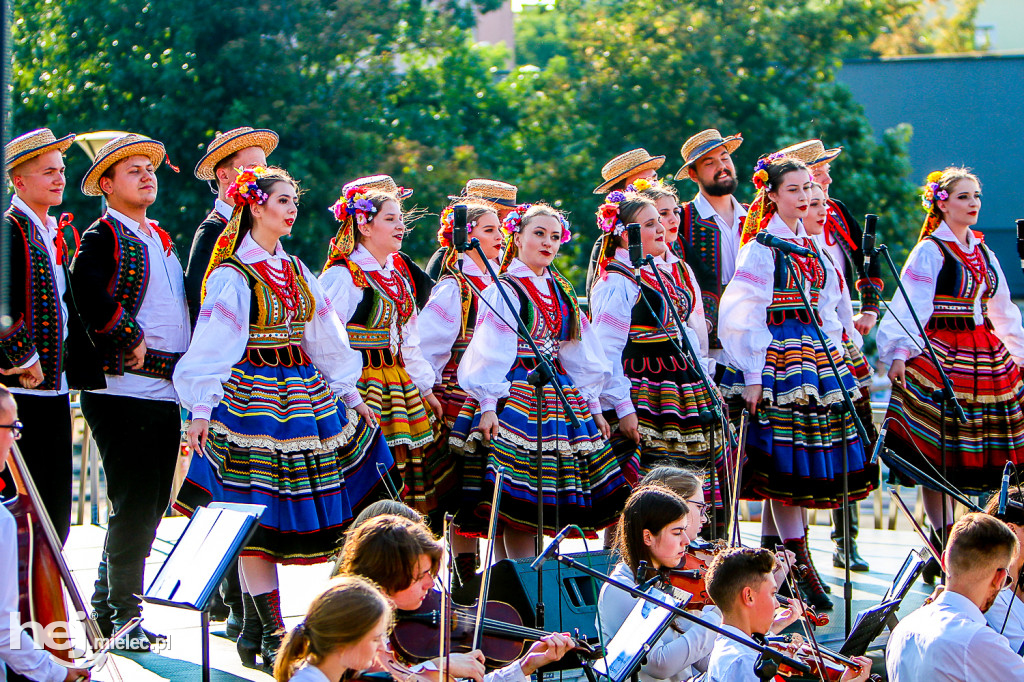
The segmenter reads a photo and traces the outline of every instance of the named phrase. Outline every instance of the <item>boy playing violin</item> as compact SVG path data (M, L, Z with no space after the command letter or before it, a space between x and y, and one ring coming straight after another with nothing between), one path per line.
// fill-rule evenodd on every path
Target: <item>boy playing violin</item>
M382 515L367 520L349 531L345 541L339 571L340 575L361 576L374 580L398 610L416 611L432 589L444 549L425 524L394 515ZM470 678L479 682L524 682L540 667L559 660L574 646L568 634L552 633L535 642L524 656L505 667L485 675L483 651L477 650L467 653L451 653L448 662L450 676L457 678ZM436 658L413 669L427 676L436 676L440 666L440 659Z
M772 624L778 603L776 599L776 584L772 577L775 561L774 555L766 549L734 548L719 553L711 562L706 577L706 587L709 594L722 611L722 628L751 642L767 633ZM714 644L707 672L708 682L755 682L759 679L755 672L755 666L759 655L757 651L720 635ZM870 659L855 656L853 660L862 666L859 670L847 670L840 679L844 682L865 682L870 674Z

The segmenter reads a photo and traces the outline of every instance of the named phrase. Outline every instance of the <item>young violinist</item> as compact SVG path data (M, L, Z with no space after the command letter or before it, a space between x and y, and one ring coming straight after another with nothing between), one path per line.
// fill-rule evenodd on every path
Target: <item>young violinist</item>
M1014 582L999 592L993 604L985 613L985 619L994 630L1006 637L1012 650L1024 654L1024 591L1020 580L1024 566L1024 552L1017 551L1009 568L1009 574ZM985 508L985 512L1004 522L1016 536L1020 546L1024 548L1024 509L1009 504L1003 513L999 513L999 494L991 496ZM1024 494L1019 490L1008 490L1008 500L1012 503L1024 503Z
M19 593L18 542L16 521L4 505L0 503L0 680L6 680L8 669L14 673L39 682L68 682L91 678L87 670L76 668L66 668L60 665L45 651L37 647L29 635L31 629L13 630L9 626L14 622L20 622L18 601ZM14 442L20 438L22 427L13 395L6 387L0 386L0 472L4 471ZM4 487L4 481L0 478L0 493Z
M994 603L1001 590L1009 584L1011 562L1019 547L1017 536L1005 523L984 513L967 513L952 527L943 556L947 577L946 589L933 601L908 615L893 629L886 650L886 666L889 682L915 682L921 680L965 681L972 680L1024 680L1024 659L1011 648L1006 638L988 625L984 615Z
M342 575L366 577L375 581L398 611L416 611L434 587L434 581L441 562L443 547L426 525L400 516L381 515L349 530L343 550L340 569ZM470 678L480 682L523 682L540 667L561 659L572 648L572 641L567 634L552 633L535 642L524 656L501 669L485 675L484 654L479 649L468 653L451 653L447 662L450 675L457 678ZM415 667L415 671L428 676L436 675L441 662L439 657Z
M776 559L767 549L733 548L721 552L715 557L708 569L706 584L708 592L721 609L723 629L752 642L758 637L770 633L778 603L776 599L776 584L771 578ZM712 682L753 682L759 679L755 672L759 652L720 635L714 643L707 671L707 679ZM840 679L844 682L864 682L870 674L871 661L864 657L853 657L855 661L862 666L858 669L848 669Z

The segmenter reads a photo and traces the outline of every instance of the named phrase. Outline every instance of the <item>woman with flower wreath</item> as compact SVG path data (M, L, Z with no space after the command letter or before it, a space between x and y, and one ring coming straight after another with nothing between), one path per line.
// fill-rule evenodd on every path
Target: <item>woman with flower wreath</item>
M453 450L466 457L463 487L471 511L459 519L464 533L481 534L489 511L497 467L506 468L499 518L507 557L516 558L535 555L538 508L536 442L538 420L543 434L543 475L544 533L553 534L566 524L577 524L589 537L613 522L631 489L607 441L611 431L600 410L600 395L612 371L586 317L580 314L576 295L570 283L550 266L559 249L571 237L568 222L560 212L545 204L522 204L507 216L502 226L508 237L499 280L482 294L489 305L481 308L474 335L458 368L458 382L469 395L453 427L450 442ZM553 359L554 374L581 426L574 427L551 385L544 386L544 402L538 406L534 388L526 379L536 363L529 345L516 337L512 311L519 313L536 344ZM497 287L501 286L511 301L511 311Z
M720 457L724 440L720 423L702 423L700 415L712 406L712 398L702 385L699 372L707 369L708 334L701 299L691 269L668 251L667 232L654 201L631 189L609 193L597 214L597 223L602 233L598 277L589 298L593 326L612 369L612 376L602 397L602 405L618 428L610 441L618 454L639 447L643 470L667 458L682 466L707 467ZM629 223L640 223L644 256L653 256L669 295L667 303L651 265L642 266L638 285L628 253L625 226ZM688 340L704 367L693 367L687 355L681 355L682 337L668 305L676 309ZM710 450L712 429L716 429L714 454Z
M829 408L844 401L843 391L853 393L857 387L842 356L842 325L836 313L841 297L839 276L828 258L789 256L796 275L788 268L783 253L754 241L755 234L762 230L775 237L818 251L803 227L811 197L812 179L804 163L775 153L757 163L753 182L759 191L745 219L735 277L725 289L721 302L719 336L730 361L719 385L734 417L745 407L751 415L745 450L744 497L767 500L770 510L762 522L762 542L773 547L780 539L810 570L800 582L812 605L823 609L833 606L813 566L808 548L802 508L836 508L842 504L844 440L848 462L849 498L854 501L864 498L875 485L866 462L865 451L850 415L834 412ZM825 333L828 347L823 347L807 314L797 287L803 288L815 310L816 321ZM839 369L838 381L831 368L829 355Z
M351 346L362 354L362 370L357 386L362 397L373 410L395 458L405 486L404 501L438 525L445 506L441 500L455 485L454 465L447 453L426 450L436 440L431 421L443 419L443 408L432 392L436 374L421 352L416 305L417 292L409 258L400 252L406 231L399 193L348 183L331 211L342 224L332 242L320 282L346 327Z
M379 484L378 466L393 467L392 455L375 427L374 415L355 389L361 364L319 283L304 264L284 252L279 239L291 233L298 212L296 183L283 169L256 167L242 171L229 192L235 204L234 214L218 240L203 286L202 306L191 345L174 370L174 388L192 416L186 437L195 455L174 507L188 514L212 501L261 504L266 507L254 536L240 557L240 580L243 591L244 623L236 646L243 663L251 668L259 651L265 668L272 667L283 629L276 564L313 564L327 561L336 550L344 526L360 503L373 495Z
M435 372L434 392L444 410L440 436L429 448L435 456L452 458L457 468L456 479L462 479L461 458L450 455L449 434L468 395L458 383L457 371L476 326L478 307L476 291L482 291L494 283L484 262L475 248L460 254L453 245L454 209L451 205L442 212L437 236L441 251L440 275L427 303L420 312L421 346L424 356ZM499 258L504 241L496 205L482 200L467 200L462 202L467 208L467 225L469 238L478 240L495 273L500 268ZM464 582L475 572L477 539L459 533L457 528L451 539L458 578ZM503 546L499 546L498 557L503 558Z
M928 213L917 244L911 252L902 272L903 285L968 420L960 424L948 403L944 416L932 393L943 387L910 315L906 299L897 293L889 305L890 314L881 321L877 341L881 360L891 365L889 376L894 384L886 418L892 419L884 445L924 472L941 472L960 490L971 495L997 489L1005 462L1024 460L1024 388L1018 367L1024 363L1024 335L1019 308L1011 301L1006 279L996 257L984 243L982 234L974 230L981 206L980 180L965 168L953 167L931 173L923 190L923 206ZM926 487L923 492L926 513L933 530L954 524L952 502L938 491ZM923 483L893 462L889 463L896 479L905 484ZM945 420L945 462L940 435Z

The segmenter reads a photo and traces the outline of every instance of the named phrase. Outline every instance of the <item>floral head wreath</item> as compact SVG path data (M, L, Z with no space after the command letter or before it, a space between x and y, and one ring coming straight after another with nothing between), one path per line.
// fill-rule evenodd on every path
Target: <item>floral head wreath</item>
M650 188L659 183L659 181L642 178L637 179L626 187L626 191L631 192L640 193Z
M454 208L450 206L444 209L440 217L440 226L437 235L438 242L442 247L449 248L452 246L452 240L454 229ZM467 221L467 234L471 235L473 229L476 225L476 221Z
M356 226L361 226L372 220L378 209L368 197L368 188L361 186L354 186L347 189L344 193L329 209L341 225L335 237L331 240L325 270L332 265L345 261L355 248L355 232Z
M625 229L625 225L619 216L619 206L621 202L625 200L625 193L621 191L617 190L610 193L606 196L605 201L599 208L597 215L597 225L604 233L616 236L620 235Z
M752 180L756 188L760 191L767 191L767 186L769 178L768 169L773 162L787 157L779 151L759 159L756 163Z
M919 238L919 241L927 237L935 231L941 223L941 219L936 209L936 201L941 200L946 200L950 197L948 191L941 188L939 182L942 176L942 171L933 171L927 176L925 185L922 189L921 200L922 207L927 213Z
M508 213L502 224L502 230L510 237L514 234L521 232L523 218L527 212L532 206L532 204L518 204L512 211ZM562 228L562 233L560 242L564 244L571 240L572 236L569 222L561 212L556 211L558 219Z
M774 163L788 157L784 153L775 152L758 160L755 166L752 181L758 191L745 216L740 241L741 246L752 240L758 232L765 228L777 210L776 204L767 197L769 179L768 168Z
M227 191L227 197L234 201L234 208L231 218L221 233L216 243L203 279L200 299L205 298L207 280L212 272L235 252L238 247L241 217L245 206L264 205L270 196L258 187L258 181L272 174L272 170L262 166L245 168L237 168L238 175Z

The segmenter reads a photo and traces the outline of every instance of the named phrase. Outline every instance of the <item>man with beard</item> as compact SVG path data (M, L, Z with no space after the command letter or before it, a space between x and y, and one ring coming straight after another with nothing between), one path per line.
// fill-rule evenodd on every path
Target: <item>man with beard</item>
M716 129L707 129L689 138L680 149L684 164L674 176L677 181L687 177L698 185L699 190L693 200L682 205L682 218L678 240L670 246L680 258L684 258L693 270L700 289L709 330L710 356L718 360L723 352L717 333L719 302L722 292L734 275L740 243L740 235L747 208L732 196L737 187L736 173L731 154L743 143L741 134L724 137Z

